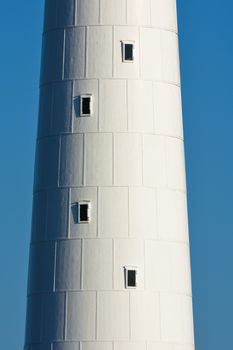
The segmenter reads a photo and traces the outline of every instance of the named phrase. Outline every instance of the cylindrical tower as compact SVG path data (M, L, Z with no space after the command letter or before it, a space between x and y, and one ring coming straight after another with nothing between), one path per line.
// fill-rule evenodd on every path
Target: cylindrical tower
M29 275L25 350L194 350L187 213L179 64L176 10L176 0L46 0L42 59L40 104L34 187L34 197Z

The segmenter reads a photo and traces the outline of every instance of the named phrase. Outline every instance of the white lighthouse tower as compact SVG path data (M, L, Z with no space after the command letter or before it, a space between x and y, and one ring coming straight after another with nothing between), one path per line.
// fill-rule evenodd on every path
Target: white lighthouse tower
M25 350L194 350L190 268L183 138L177 29L176 0L46 0L42 60L40 105L34 188L34 199L29 274Z

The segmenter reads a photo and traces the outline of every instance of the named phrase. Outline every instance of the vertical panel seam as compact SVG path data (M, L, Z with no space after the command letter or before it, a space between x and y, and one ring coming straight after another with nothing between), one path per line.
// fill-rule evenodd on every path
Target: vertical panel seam
M128 235L129 239L131 235L130 234L130 228L131 230L130 225L130 211L131 213L130 206L130 186L127 187L128 204Z
M89 33L88 26L85 26L84 29L85 34L84 35L84 43L85 41L84 47L85 45L84 50L84 77L87 78L88 72L87 65L88 67L88 35Z
M115 136L113 132L112 134L112 184L114 187L115 183L115 161L114 157L115 149L114 150L115 146L114 148Z
M131 294L132 293L128 292L129 308L128 310L129 314L129 340L131 341L132 336L131 332L132 334L131 327Z
M101 108L100 109L101 103L101 83L99 78L98 81L98 114L97 129L99 133L100 131L100 120L101 116L100 112Z
M74 26L76 26L77 22L77 0L73 0L74 6L74 19L73 17L74 22Z
M65 70L65 63L66 47L66 29L64 29L63 36L63 52L62 61L63 59L62 64L62 80L64 80Z
M141 28L142 27L138 26L138 51L139 67L139 77L141 80L142 76L142 66L141 61L142 63L142 57L141 42Z
M74 92L75 88L74 87L75 83L74 79L71 83L72 85L72 89L71 104L71 116L70 125L72 135L74 131L74 115L75 117L74 108Z
M68 191L68 208L67 223L67 237L69 240L70 236L70 229L71 213L71 188L69 188Z
M64 331L63 338L65 341L67 338L67 328L68 312L68 294L69 293L65 292L64 299L65 300L64 307L64 328L63 333Z
M143 186L144 184L144 136L145 135L141 134L141 141L140 139L141 143L141 165L142 171L141 169L142 182L141 182Z
M99 339L98 338L98 291L96 291L96 305L95 314L96 312L95 317L95 340Z
M80 290L83 290L83 278L84 262L84 239L81 239L81 262L80 266L81 264L80 269Z
M125 22L127 26L128 23L128 0L125 0Z
M62 141L62 136L61 136L57 139L59 140L58 145L59 143L58 156L58 164L57 179L57 186L59 189L60 185L60 175L61 161Z
M100 235L100 188L98 185L97 190L97 235L95 236L99 237Z
M53 274L53 292L57 291L56 290L56 275L57 259L57 241L55 241L54 246L54 259Z
M112 287L113 291L115 287L114 279L115 275L114 277L115 271L115 250L114 237L112 240Z
M127 78L126 81L126 97L127 113L127 132L129 132L129 82Z
M86 137L85 133L82 134L83 138L83 156L82 154L83 160L83 166L82 181L82 185L85 186L86 184Z
M99 0L99 4L98 15L98 24L101 24L101 9L102 7L101 0Z
M114 64L115 60L115 27L113 24L112 29L112 79L115 75L115 68Z
M147 240L145 238L143 241L144 257L144 289L145 291L147 287L146 272L146 244Z

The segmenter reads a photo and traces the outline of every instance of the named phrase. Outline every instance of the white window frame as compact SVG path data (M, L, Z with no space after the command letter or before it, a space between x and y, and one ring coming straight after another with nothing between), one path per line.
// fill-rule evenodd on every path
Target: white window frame
M77 203L78 207L78 223L81 224L86 224L91 222L91 211L92 205L91 207L91 202L86 200L82 200L84 201L81 201ZM88 205L88 209L86 210L88 210L87 214L88 216L88 220L86 221L81 220L80 213L81 205Z
M91 94L83 94L81 95L80 96L80 117L91 117L93 114L93 95ZM83 99L85 98L90 98L90 114L87 114L83 113L82 106L83 108Z
M138 267L134 266L126 266L124 267L125 277L125 288L128 289L136 289L138 285ZM135 286L129 286L128 283L128 272L132 270L135 271L135 277L136 281Z
M122 44L122 61L125 63L134 63L135 59L135 41L123 41L121 42ZM133 59L131 60L126 60L125 57L125 45L128 44L129 44L133 46Z

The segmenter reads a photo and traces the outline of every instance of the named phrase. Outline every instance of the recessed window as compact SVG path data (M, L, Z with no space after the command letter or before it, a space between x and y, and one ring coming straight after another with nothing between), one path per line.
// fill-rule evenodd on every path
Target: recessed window
M80 98L80 116L83 117L87 117L92 116L93 110L92 112L93 96L89 94L85 94L87 95L81 95Z
M136 288L137 286L137 268L135 267L125 267L125 287L128 288Z
M123 62L133 62L134 60L134 55L135 43L133 42L124 42L123 40L122 45L122 52Z
M91 203L88 201L83 201L78 203L78 223L90 223L91 219Z

